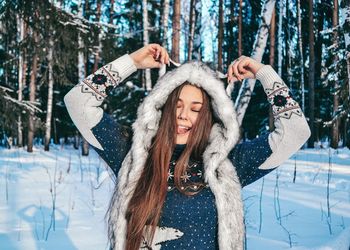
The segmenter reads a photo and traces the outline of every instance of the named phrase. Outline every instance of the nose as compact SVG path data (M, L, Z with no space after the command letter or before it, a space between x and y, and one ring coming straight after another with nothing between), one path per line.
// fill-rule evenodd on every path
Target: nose
M179 112L178 118L182 120L187 120L188 117L187 112L184 108L182 110L181 108L180 114Z

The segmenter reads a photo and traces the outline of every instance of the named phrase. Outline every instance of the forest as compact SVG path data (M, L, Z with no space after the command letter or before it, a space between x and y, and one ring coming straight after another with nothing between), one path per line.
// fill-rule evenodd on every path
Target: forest
M173 63L167 70L192 60L201 61L217 72L228 91L237 113L241 141L247 142L275 130L273 112L262 85L254 79L248 79L228 85L226 74L231 63L242 55L250 57L261 63L272 66L290 89L289 95L298 102L306 118L312 134L302 148L277 168L241 190L244 209L245 242L244 250L266 249L275 250L287 249L296 250L349 250L350 244L350 0L119 0L42 0L38 1L18 0L0 0L0 249L48 249L52 250L67 249L108 249L107 231L104 224L108 205L116 185L115 177L105 161L81 135L68 114L63 98L72 88L101 67L125 54L129 54L150 43L156 43L166 48ZM129 127L135 122L138 106L152 91L163 72L159 69L138 70L115 88L110 90L100 107L122 126Z
M202 60L216 70L225 73L230 63L241 55L250 56L263 63L272 65L289 87L294 98L298 101L308 120L312 134L306 146L310 148L322 146L325 142L333 148L350 146L349 103L349 59L349 0L307 1L296 0L264 1L222 0L218 1L202 0L182 1L178 0L136 1L95 0L77 1L39 1L13 0L0 3L0 103L1 107L0 122L1 145L5 147L24 147L31 153L34 144L43 145L47 151L51 144L72 143L77 149L82 143L84 155L88 153L88 145L80 135L68 115L63 102L63 97L68 90L105 64L126 53L130 53L148 43L157 43L167 48L172 60L181 63L191 60ZM242 139L251 139L273 129L272 115L261 85L252 80L235 83L231 97L242 120ZM136 72L121 86L113 90L103 107L110 114L121 124L130 125L135 120L136 108L155 84L159 75L158 70L147 70Z

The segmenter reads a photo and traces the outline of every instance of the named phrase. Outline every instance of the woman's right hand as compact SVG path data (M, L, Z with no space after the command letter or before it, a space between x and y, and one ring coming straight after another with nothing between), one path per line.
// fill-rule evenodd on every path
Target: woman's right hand
M145 46L130 54L131 59L132 58L137 69L158 68L160 68L164 63L169 64L169 56L165 48L164 48L158 44L149 44Z

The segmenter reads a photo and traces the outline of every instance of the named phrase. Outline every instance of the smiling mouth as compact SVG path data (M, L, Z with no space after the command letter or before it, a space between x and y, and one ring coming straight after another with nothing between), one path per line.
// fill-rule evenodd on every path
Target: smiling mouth
M191 129L191 127L184 126L178 125L177 128L177 134L181 134L182 135L188 133Z

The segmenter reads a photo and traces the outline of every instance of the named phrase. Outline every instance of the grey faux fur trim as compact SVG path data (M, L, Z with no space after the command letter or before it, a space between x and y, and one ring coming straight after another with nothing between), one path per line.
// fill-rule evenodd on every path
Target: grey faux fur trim
M203 155L205 174L205 178L215 196L218 216L218 232L219 248L222 250L243 249L244 228L243 219L243 208L241 196L241 186L235 169L227 158L228 154L238 141L239 135L239 128L233 103L226 94L223 83L216 77L216 73L203 63L199 62L188 62L161 77L150 93L139 107L137 113L137 119L132 126L134 133L132 146L124 160L118 176L117 186L118 192L113 198L113 207L111 213L111 218L115 239L115 245L110 247L119 250L124 250L126 231L126 225L125 214L128 203L132 195L148 154L151 142L157 131L161 115L161 109L169 95L176 87L187 81L206 90L211 97L214 114L221 120L222 124L215 123L212 128L208 145Z

